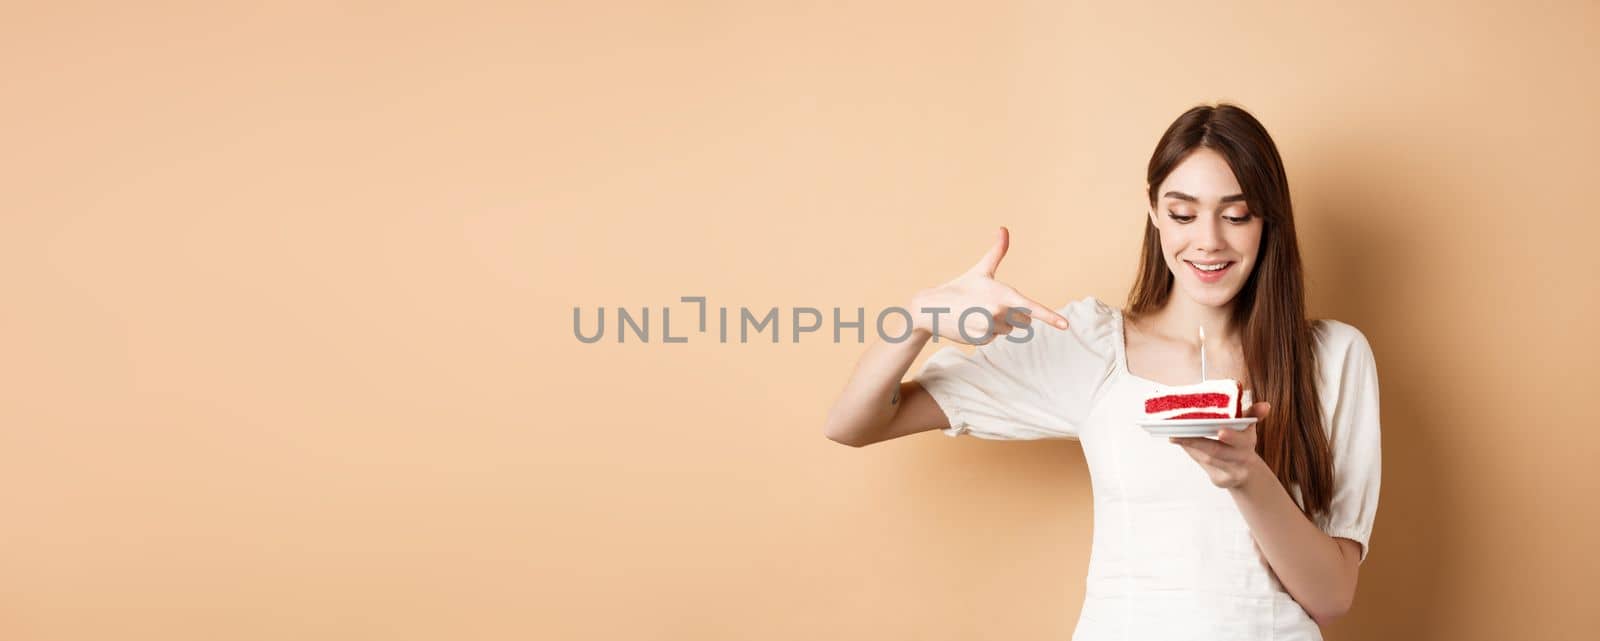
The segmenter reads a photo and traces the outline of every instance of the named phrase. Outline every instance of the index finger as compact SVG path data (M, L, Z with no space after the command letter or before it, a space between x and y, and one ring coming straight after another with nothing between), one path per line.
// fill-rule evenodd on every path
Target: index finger
M1245 433L1254 428L1254 424L1250 424L1242 430L1233 430L1225 427L1218 430L1216 440L1231 446L1236 446L1249 439L1250 435Z
M1060 329L1067 329L1068 323L1064 317L1054 311L1049 307L1022 294L1013 289L1014 294L1020 305L1014 303L1013 307L1022 307L1028 310L1028 315L1033 318L1047 323Z

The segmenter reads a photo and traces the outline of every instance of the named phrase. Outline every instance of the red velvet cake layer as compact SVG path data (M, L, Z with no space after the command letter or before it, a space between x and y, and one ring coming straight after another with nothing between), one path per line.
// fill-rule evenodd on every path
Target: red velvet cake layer
M1191 412L1171 417L1165 420L1190 419L1205 418L1228 419L1233 417L1224 414L1211 412Z
M1228 395L1220 393L1193 393L1161 396L1145 400L1145 413L1152 413L1181 408L1205 408L1209 407L1228 408L1231 400Z

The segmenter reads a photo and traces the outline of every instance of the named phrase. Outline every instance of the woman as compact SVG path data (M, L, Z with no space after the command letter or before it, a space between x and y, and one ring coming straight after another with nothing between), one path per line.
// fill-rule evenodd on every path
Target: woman
M912 339L870 347L828 417L827 436L856 447L932 429L990 439L1080 439L1090 472L1096 511L1085 598L1074 639L1321 639L1319 627L1350 609L1375 515L1380 478L1378 384L1373 353L1360 330L1335 320L1306 320L1301 269L1287 180L1275 145L1259 121L1233 104L1193 108L1178 118L1160 139L1148 167L1148 215L1138 275L1124 311L1089 296L1052 311L993 278L1010 240L1004 227L992 249L967 273L914 296ZM1261 420L1242 431L1220 430L1215 438L1155 439L1137 426L1144 398L1162 386L1194 383L1201 365L1198 328L1205 328L1207 378L1237 378L1257 401L1245 413ZM900 380L932 335L980 345L971 356L951 346L936 352L912 381ZM983 314L937 316L928 309L965 310L978 306L998 319L988 328Z

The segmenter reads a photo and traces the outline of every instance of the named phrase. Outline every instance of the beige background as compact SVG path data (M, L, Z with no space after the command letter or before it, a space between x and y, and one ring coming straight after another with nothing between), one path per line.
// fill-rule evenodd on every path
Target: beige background
M863 347L812 334L800 343L723 343L691 332L683 296L706 295L713 308L886 307L971 265L1003 223L1015 238L1000 278L1054 305L1089 294L1120 303L1135 271L1144 163L1165 125L1193 103L1233 99L1264 120L1284 153L1301 224L1313 312L1363 329L1379 356L1386 458L1382 508L1353 614L1329 630L1330 639L1574 638L1596 627L1597 376L1595 214L1600 4L1579 0L1533 7L1373 2L1312 9L1267 2L1176 3L1117 9L1105 3L690 3L538 3L535 9L308 2L251 8L42 4L7 7L0 28L0 221L0 355L0 639L62 639L1067 639L1076 620L1089 544L1090 498L1082 455L1073 442L996 443L926 434L857 450L824 439L821 420ZM572 336L572 308L671 306L681 344L582 344Z

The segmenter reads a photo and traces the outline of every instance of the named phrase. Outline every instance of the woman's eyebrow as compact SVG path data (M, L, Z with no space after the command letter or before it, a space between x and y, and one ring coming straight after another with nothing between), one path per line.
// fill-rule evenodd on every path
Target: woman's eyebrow
M1178 191L1168 191L1162 196L1190 202L1198 203L1199 199L1194 196ZM1219 203L1242 202L1246 199L1243 194L1235 194L1221 198Z

